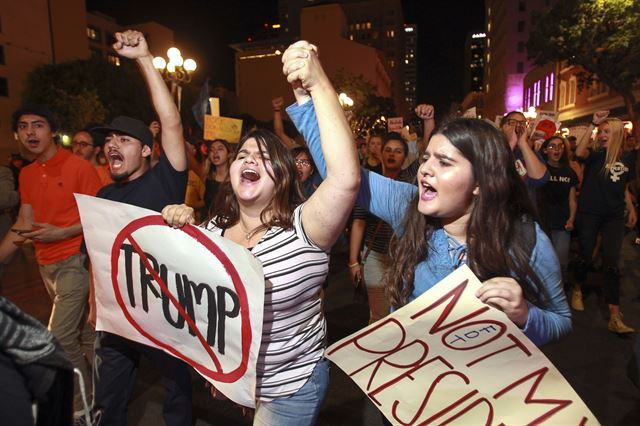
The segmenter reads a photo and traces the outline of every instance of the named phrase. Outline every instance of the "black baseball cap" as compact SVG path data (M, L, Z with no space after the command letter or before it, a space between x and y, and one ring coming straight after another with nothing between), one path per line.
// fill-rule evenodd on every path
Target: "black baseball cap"
M142 144L153 148L153 137L151 132L146 124L140 120L125 116L118 116L107 126L97 127L92 128L91 131L99 134L106 135L113 132L127 135L135 138L141 141Z
M42 104L29 103L23 105L12 114L12 127L13 131L17 131L18 122L21 116L30 114L35 115L42 117L46 119L52 132L58 131L58 122L50 108L46 105Z

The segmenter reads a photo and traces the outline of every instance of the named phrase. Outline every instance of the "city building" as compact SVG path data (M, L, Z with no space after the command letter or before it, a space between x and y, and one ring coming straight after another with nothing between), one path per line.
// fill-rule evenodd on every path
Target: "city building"
M535 26L537 17L547 8L553 4L556 0L485 0L486 36L484 79L484 115L489 118L514 110L523 108L523 82L525 75L535 66L527 57L526 43L529 37L530 30Z
M609 110L611 116L627 119L628 115L622 96L614 92L605 84L596 79L588 85L581 89L579 84L582 67L568 65L565 61L555 63L550 63L543 66L532 68L524 78L523 97L523 110L528 111L531 107L538 113L550 112L555 114L562 127L570 130L590 122L594 113L603 110ZM640 99L640 84L634 90L635 99Z
M485 44L487 39L485 32L475 31L468 34L465 44L465 58L464 81L464 91L465 95L471 92L482 92L483 88L484 64L484 56Z
M343 70L356 76L360 75L375 86L377 96L391 97L391 78L385 57L378 49L350 40L347 36L348 21L340 4L322 4L302 9L300 16L300 35L303 39L312 40L319 48L324 69L330 77ZM230 46L236 51L235 69L236 93L241 111L248 113L260 120L272 120L271 98L282 96L289 101L293 100L290 86L282 76L281 55L290 43L288 39L281 38L239 43Z
M413 117L415 108L417 105L417 71L418 49L418 25L405 25L404 29L405 37L404 77L403 82L405 109L402 115L408 120Z
M401 0L279 0L278 6L280 31L283 36L294 38L301 36L302 26L300 20L304 9L309 7L333 4L341 5L345 15L347 24L347 38L358 43L373 47L381 51L389 71L391 79L391 93L397 112L401 114L409 109L406 105L405 76L405 57L406 51L404 23ZM418 41L416 37L414 44Z
M18 152L20 147L11 128L11 115L22 103L21 95L25 87L26 78L31 70L45 64L57 64L71 60L86 59L92 55L103 57L114 65L119 65L119 59L111 48L114 33L123 29L112 18L99 13L87 12L84 0L58 0L54 1L40 0L20 1L0 0L0 164L4 164L8 154ZM143 31L150 39L150 47L159 54L165 54L167 49L173 42L173 31L155 22L134 25Z

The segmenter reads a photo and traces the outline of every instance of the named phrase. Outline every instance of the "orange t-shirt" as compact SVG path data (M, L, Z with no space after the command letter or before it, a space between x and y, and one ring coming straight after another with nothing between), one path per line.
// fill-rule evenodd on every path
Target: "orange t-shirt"
M58 148L56 154L49 160L45 162L35 161L22 169L19 177L21 202L32 206L35 222L51 224L60 227L68 227L81 222L73 193L78 193L90 195L95 195L102 185L95 169L92 164L62 148ZM36 258L39 264L44 265L56 263L80 252L80 246L82 239L82 233L68 239L47 243L34 241L36 252Z
M100 165L96 165L95 168L98 174L100 180L103 186L113 183L110 172L108 166Z

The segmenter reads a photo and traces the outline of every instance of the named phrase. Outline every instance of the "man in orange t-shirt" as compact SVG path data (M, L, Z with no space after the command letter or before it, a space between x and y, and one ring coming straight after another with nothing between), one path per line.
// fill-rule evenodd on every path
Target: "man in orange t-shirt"
M88 162L57 146L54 140L54 133L57 127L54 117L47 106L35 105L26 105L14 112L12 124L22 145L35 156L35 161L21 170L19 181L21 204L17 219L11 230L0 242L0 262L13 252L26 238L33 241L42 279L53 302L53 306L48 327L60 343L74 366L82 372L87 388L91 392L91 374L90 364L93 359L94 330L87 324L89 280L88 272L84 265L86 256L80 252L82 229L78 210L73 193L95 195L102 185L94 167ZM74 397L74 410L79 411L83 408L79 388L76 382Z
M97 138L88 130L80 130L73 135L72 142L72 150L74 154L90 162L95 168L103 186L107 185L113 182L107 165L100 164L97 159L99 154L102 150L104 143L104 138ZM102 139L102 144L98 139Z

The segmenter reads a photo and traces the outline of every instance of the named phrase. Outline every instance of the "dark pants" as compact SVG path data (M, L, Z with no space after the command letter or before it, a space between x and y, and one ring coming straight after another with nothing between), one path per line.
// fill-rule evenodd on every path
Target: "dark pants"
M19 426L31 426L35 423L32 414L32 397L30 392L27 387L27 383L25 378L19 371L17 367L9 357L0 351L0 413L2 413L2 420L3 424Z
M619 278L618 261L624 236L624 217L616 217L582 213L578 213L577 220L578 237L580 246L580 261L575 270L576 281L580 284L584 283L597 238L599 232L602 232L602 256L604 273L604 295L606 304L619 305Z
M192 394L191 379L188 365L162 351L121 337L107 332L98 332L95 347L94 378L94 401L92 413L97 425L127 425L127 405L134 386L140 355L143 355L153 362L156 367L161 372L166 390L166 398L163 409L164 420L167 426L190 426L192 422Z

